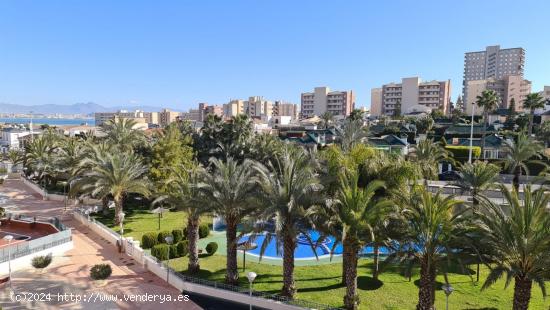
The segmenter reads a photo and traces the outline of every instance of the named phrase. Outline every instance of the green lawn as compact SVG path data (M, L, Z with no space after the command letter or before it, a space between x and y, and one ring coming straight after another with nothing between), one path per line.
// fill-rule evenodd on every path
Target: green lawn
M380 276L381 281L377 283L370 277L371 259L361 259L359 266L358 284L361 301L360 309L414 309L417 301L418 288L414 285L419 275L414 276L411 283L396 270L388 270ZM342 306L345 287L340 284L341 268L341 259L336 257L333 264L326 260L305 267L303 262L297 261L295 270L298 290L297 298L335 306ZM481 285L475 282L467 275L451 273L449 279L455 289L450 298L450 309L512 309L513 284L504 290L504 281L500 281L491 288L481 292ZM282 268L279 261L264 260L262 264L257 263L255 258L247 257L247 271L241 271L241 282L243 286L249 286L244 274L249 271L255 271L258 275L255 285L256 290L273 293L278 293L282 286ZM208 242L215 241L220 245L217 254L200 258L201 269L199 276L210 280L223 281L225 272L225 235L221 233L213 233L210 237L199 240L199 248L203 249ZM140 241L144 233L153 231L158 232L158 215L150 213L147 207L135 207L125 209L126 217L124 223L126 236L131 236ZM186 218L184 212L166 212L161 220L161 230L182 229ZM544 301L539 288L533 284L531 309L549 309L550 301ZM187 258L172 259L171 266L184 274L187 267ZM117 231L119 227L113 227L114 210L108 216L96 215L97 219ZM445 297L443 291L437 290L436 307L445 310ZM485 278L488 269L482 268L481 279ZM239 266L242 266L242 254L238 254ZM211 218L204 218L202 223L211 223ZM443 276L438 276L437 281L443 283Z
M411 283L396 270L388 270L381 275L378 283L371 278L371 259L361 259L359 265L358 287L361 300L360 309L414 309L418 299L418 289L414 282L419 279L416 273ZM341 263L323 264L313 266L297 266L295 270L298 290L297 298L335 306L343 306L343 297L345 293L345 287L340 284ZM468 275L452 273L448 278L455 290L450 297L450 309L512 309L513 284L508 288L504 290L504 281L497 282L493 287L482 292L480 290L481 284L475 283L475 276L472 280ZM247 260L247 269L243 272L241 267L241 285L248 286L245 273L252 270L258 274L254 289L266 292L278 293L282 286L282 266L254 263ZM217 254L213 256L201 257L200 262L201 268L200 277L223 282L225 269L225 256ZM531 309L549 309L550 301L544 301L540 289L534 285L532 294ZM180 258L171 260L171 267L184 273L187 267L187 258ZM436 297L436 309L445 309L445 296L442 290L438 290ZM487 271L486 267L481 269L481 279L485 278ZM437 281L443 283L443 276L438 276ZM239 266L242 267L241 255L239 255Z

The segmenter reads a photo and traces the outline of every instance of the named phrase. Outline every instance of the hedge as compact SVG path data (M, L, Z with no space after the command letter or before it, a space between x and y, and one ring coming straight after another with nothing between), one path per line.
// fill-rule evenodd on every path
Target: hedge
M184 239L183 231L180 229L175 229L173 230L172 231L172 235L174 239L174 243L176 243Z
M188 252L188 241L186 240L185 240L178 242L176 245L179 257L182 257L187 256Z
M112 267L108 264L97 264L92 267L90 271L90 275L92 279L97 280L102 280L106 279L110 276L112 272Z
M448 151L452 153L454 158L457 159L462 159L469 158L469 153L470 147L468 146L456 146L448 145L444 148ZM477 146L473 146L472 149L472 156L475 158L479 158L481 154L481 148Z
M208 243L205 249L208 254L209 255L214 255L218 248L218 244L215 242L211 242L209 243Z
M158 244L159 243L157 240L158 236L157 234L153 232L149 232L142 235L141 247L144 249L149 249Z
M201 224L199 227L199 238L204 238L208 237L209 233L210 233L210 229L209 229L208 225L204 224Z
M163 231L159 233L158 232L157 241L160 243L166 243L165 237L173 235L168 231Z
M151 248L151 255L162 261L170 259L169 258L170 250L170 246L166 244L162 243L156 245Z

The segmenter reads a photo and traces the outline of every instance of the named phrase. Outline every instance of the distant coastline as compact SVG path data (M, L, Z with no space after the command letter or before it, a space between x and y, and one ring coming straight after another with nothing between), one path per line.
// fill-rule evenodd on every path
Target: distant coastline
M94 118L32 118L33 125L37 125L46 124L51 126L70 125L80 125L82 124L95 125L95 121ZM6 123L27 124L30 122L31 118L21 118L15 117L7 118L3 117L5 118L0 118L0 123Z

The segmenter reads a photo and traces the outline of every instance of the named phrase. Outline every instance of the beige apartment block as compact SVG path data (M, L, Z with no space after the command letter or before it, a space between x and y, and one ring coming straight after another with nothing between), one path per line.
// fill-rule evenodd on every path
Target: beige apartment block
M313 92L301 93L301 116L304 118L308 118L314 116L319 116L327 112L332 113L337 119L341 119L347 117L355 107L355 96L352 90L348 91L331 91L329 87L316 87Z
M273 116L290 116L292 121L298 119L299 113L298 105L292 103L288 103L283 101L275 101L274 105L273 106Z
M382 115L382 88L374 88L372 89L371 90L371 97L370 114L371 116L375 116L377 117Z
M550 100L550 86L544 86L543 91L540 92L543 97L544 98L548 100Z
M244 114L245 112L245 101L240 99L234 99L236 100L232 100L228 103L223 105L223 113L224 119L231 119L231 118L240 114Z
M418 77L402 78L401 83L391 83L383 85L382 88L376 88L371 90L371 115L394 115L396 108L400 105L401 115L415 112L424 112L438 109L445 114L450 113L450 108L451 86L450 80L444 81L428 81L424 82Z
M498 95L500 99L499 104L499 108L508 108L512 97L515 101L516 112L523 111L522 104L526 97L531 91L531 82L518 75L510 75L500 79L473 80L466 83L468 97L464 98L465 112L469 115L471 115L474 103L477 101L477 97L485 90L494 90ZM477 105L475 108L475 115L482 115L482 110Z
M162 128L163 127L167 126L173 122L177 121L178 117L181 116L179 112L172 111L168 109L163 109L163 110L159 112L159 124Z
M99 112L94 114L95 122L95 126L101 126L107 121L115 119L115 117L127 119L143 119L149 124L159 124L158 112L145 112L140 110L130 111L124 110L120 110L116 112Z
M249 117L263 120L267 121L272 116L273 112L273 102L265 99L260 96L253 96L248 99L249 100L244 102L244 108L245 112Z
M502 80L506 77L512 75L524 77L525 51L523 48L515 48L501 49L499 45L485 47L485 51L465 52L464 65L463 94L463 98L468 98L468 82L479 80Z
M206 120L208 114L213 114L222 117L223 115L223 106L219 105L210 105L206 103L199 103L199 107L200 115L199 121L203 122L204 121Z

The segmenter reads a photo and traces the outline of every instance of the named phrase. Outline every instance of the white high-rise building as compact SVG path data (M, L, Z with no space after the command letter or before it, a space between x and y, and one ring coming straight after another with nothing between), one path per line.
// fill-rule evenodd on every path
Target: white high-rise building
M353 91L332 91L327 87L315 87L314 92L302 93L301 96L301 113L302 117L311 117L315 115L319 116L329 111L335 118L344 118L348 116L355 107L355 96Z

